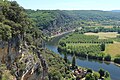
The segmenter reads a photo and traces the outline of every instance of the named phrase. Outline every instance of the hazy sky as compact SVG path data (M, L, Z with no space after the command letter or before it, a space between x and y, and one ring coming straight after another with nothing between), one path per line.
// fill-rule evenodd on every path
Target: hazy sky
M20 5L27 9L43 9L41 10L45 9L50 10L48 9L53 10L57 9L64 10L120 10L120 0L16 0Z

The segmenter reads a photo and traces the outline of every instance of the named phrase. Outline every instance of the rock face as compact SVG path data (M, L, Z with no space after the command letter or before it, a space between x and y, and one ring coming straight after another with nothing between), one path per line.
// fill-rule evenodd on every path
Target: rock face
M42 80L45 80L45 76L47 76L48 70L48 66L45 60L42 55L41 55L39 51L37 51L37 53L38 57L41 62L42 68L43 69L42 74Z
M14 49L15 48L11 49L11 51L9 55L6 50L8 49L6 47L2 48L4 49L0 48L0 55L1 53L0 60L2 61L0 61L2 64L6 64L8 70L10 70L14 77L15 75L16 79L17 80L45 80L46 76L47 78L48 67L46 61L42 55L41 55L39 50L37 50L34 52L30 49L32 48L26 45L26 47L21 49L23 51L18 51L21 53L17 54Z

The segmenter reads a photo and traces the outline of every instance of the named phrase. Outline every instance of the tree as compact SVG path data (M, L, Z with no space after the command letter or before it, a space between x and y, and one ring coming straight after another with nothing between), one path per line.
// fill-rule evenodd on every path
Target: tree
M95 80L95 77L91 74L93 73L88 73L85 78L85 80Z
M93 75L95 78L95 80L98 80L100 78L100 74L98 72L94 72Z
M110 77L110 75L108 71L105 72L105 76L106 78Z
M92 69L87 69L87 73L92 73Z
M62 41L60 41L59 44L60 45L63 47L67 46L66 45L66 43Z
M101 47L101 51L105 51L105 43L103 43L99 46Z
M11 59L10 55L11 45L11 37L12 39L11 32L11 27L7 25L1 24L0 25L0 32L2 39L3 45L5 41L6 43L7 41L7 46L8 44L7 49L7 58L6 59L8 60L5 60L9 62L9 64L8 65L10 64ZM6 66L8 67L10 66L8 66Z
M118 34L120 34L120 30L118 28Z
M105 56L104 60L107 61L111 61L111 56L108 54L109 55Z
M105 71L102 69L99 70L100 78L101 78L105 75Z
M120 64L120 58L116 58L115 57L114 62Z
M7 49L9 55L10 48L10 44L11 44L10 40L12 36L11 35L11 27L7 25L1 24L0 25L0 33L2 37L2 41L4 41L8 42L8 51Z
M76 65L76 58L74 53L72 60L72 69L75 69Z
M67 59L67 54L65 53L64 55L64 59L66 63L68 62Z

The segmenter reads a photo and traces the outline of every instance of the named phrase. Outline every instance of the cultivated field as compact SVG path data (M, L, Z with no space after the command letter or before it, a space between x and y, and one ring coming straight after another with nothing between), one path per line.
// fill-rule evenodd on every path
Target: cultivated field
M107 54L109 54L113 57L115 57L119 55L120 57L120 42L115 42L114 44L110 44L106 45L106 50L104 52Z
M109 54L113 57L115 57L119 55L120 57L120 42L115 42L112 44L107 44L106 46L106 50L104 52L105 54ZM116 33L118 32L105 32L107 33L103 32L98 32L100 33L85 33L85 35L94 35L99 36L99 39L103 39L114 38L118 35L120 35Z
M85 33L85 35L92 35L99 36L99 39L105 39L110 38L114 38L118 35L120 35L116 33L118 32L105 32L107 33L103 32L98 32L100 33Z
M113 26L102 26L105 28L113 28Z
M112 28L114 27L110 25L108 26L96 25L98 26L85 26L88 27L97 27L95 28L100 27L108 28Z

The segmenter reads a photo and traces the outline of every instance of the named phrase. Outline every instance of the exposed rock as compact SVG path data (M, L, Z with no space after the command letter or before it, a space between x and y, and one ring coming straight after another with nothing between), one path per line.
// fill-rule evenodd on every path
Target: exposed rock
M46 61L40 53L41 52L37 50L37 52L35 52L31 51L30 47L26 44L25 43L25 48L21 46L23 48L19 50L23 50L18 52L20 52L18 55L15 50L16 49L12 49L12 47L9 54L7 54L7 48L0 49L1 53L2 51L1 55L3 56L0 56L0 59L2 63L6 63L7 69L11 71L11 72L16 78L16 80L45 80L46 75L47 77L48 67Z

